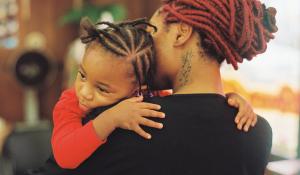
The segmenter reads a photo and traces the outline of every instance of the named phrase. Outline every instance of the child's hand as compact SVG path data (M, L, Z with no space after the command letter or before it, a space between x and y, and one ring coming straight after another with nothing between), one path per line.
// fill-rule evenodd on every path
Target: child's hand
M242 129L246 132L249 130L250 126L254 127L257 121L257 116L254 112L252 106L243 98L239 95L235 93L230 93L226 94L226 95L228 99L228 104L231 106L238 108L239 111L235 119L235 123L237 124L237 128L240 130L242 130Z
M118 104L114 107L106 111L110 114L107 115L110 116L115 126L124 129L131 130L135 132L141 136L147 139L148 139L152 138L150 134L145 132L140 126L141 125L142 125L159 129L163 129L163 124L161 123L155 122L147 118L148 117L164 118L166 114L156 111L161 109L160 105L142 102L143 101L143 97L141 96L139 97L134 97L123 101Z

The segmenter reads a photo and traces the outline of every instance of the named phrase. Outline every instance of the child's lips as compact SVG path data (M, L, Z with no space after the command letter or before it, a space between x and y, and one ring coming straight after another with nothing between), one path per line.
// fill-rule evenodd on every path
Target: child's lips
M85 112L89 110L89 108L87 106L80 103L79 104L79 108Z

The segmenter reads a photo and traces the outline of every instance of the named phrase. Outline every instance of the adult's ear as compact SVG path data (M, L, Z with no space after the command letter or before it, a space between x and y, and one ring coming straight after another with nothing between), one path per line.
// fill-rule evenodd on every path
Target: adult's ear
M192 26L189 25L185 23L181 22L177 25L176 39L174 43L174 46L178 46L177 47L185 44L191 37L193 33L193 30Z

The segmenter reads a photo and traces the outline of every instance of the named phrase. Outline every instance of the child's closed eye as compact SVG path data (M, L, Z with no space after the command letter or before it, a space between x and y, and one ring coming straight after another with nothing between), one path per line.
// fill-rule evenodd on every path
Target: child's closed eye
M111 93L109 91L101 87L97 87L98 90L103 93L108 93L106 94Z
M85 81L86 79L86 77L79 69L78 73L80 77L81 80Z

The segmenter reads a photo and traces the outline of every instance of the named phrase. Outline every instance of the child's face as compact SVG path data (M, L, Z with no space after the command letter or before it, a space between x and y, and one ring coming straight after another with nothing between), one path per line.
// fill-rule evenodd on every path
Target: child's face
M135 77L133 73L133 68L130 62L124 60L124 58L119 58L112 54L108 52L99 46L91 46L86 50L82 63L80 65L78 74L75 82L75 86L76 94L78 98L79 102L79 107L86 111L90 110L97 107L110 105L124 98L130 97L135 93L137 89L137 85L135 82Z

